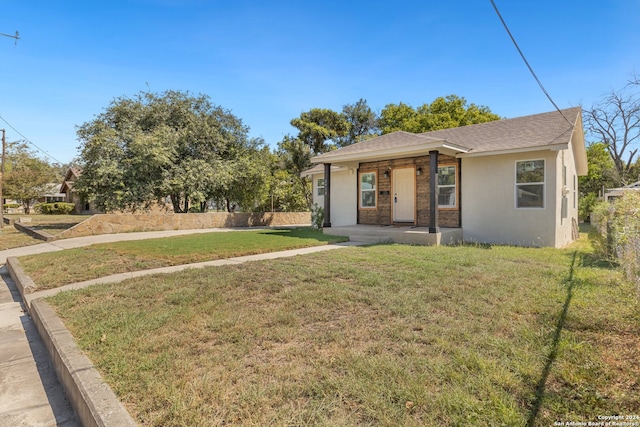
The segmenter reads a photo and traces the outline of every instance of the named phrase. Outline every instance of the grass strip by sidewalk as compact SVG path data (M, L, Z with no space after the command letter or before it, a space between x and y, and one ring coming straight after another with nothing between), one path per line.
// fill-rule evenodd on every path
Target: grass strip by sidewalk
M5 250L10 249L43 243L43 242L15 229L13 225L5 224L0 233L0 250Z
M55 235L70 228L91 217L93 215L54 215L32 214L26 215L13 214L4 216L17 221L21 218L30 218L31 222L24 224L26 225L53 235Z
M79 343L138 422L144 426L181 425L315 425L445 426L550 425L557 421L596 421L601 414L633 414L640 405L640 339L640 312L632 286L623 282L620 271L597 262L585 247L561 250L502 247L429 247L377 245L291 258L147 277L60 294L49 299Z
M324 236L321 231L309 229L280 229L278 230L256 230L217 232L173 237L102 244L56 252L21 257L20 262L26 272L34 281L40 290L53 288L68 284L102 277L113 274L248 255L308 247L346 241L348 239L337 236Z
M21 217L28 217L32 219L32 222L24 224L53 235L57 234L65 230L90 217L90 215L5 215L5 218L10 218L17 221ZM12 225L5 224L0 232L0 250L4 250L43 243L42 240L36 239L25 233L19 231Z

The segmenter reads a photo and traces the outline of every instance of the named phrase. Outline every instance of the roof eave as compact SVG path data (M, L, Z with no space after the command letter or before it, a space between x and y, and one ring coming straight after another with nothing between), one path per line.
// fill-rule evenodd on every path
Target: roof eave
M496 150L492 150L477 152L470 151L466 153L462 153L457 155L458 158L492 156L497 155L513 154L537 151L557 151L569 148L568 147L568 143L562 143L560 144L550 144L539 146L523 147L508 149Z
M586 176L588 173L588 162L584 137L582 118L581 114L578 115L574 129L572 134L571 141L576 167L576 172L578 176Z
M428 154L429 151L437 150L446 154L455 155L468 152L471 149L444 141L439 141L436 143L432 143L391 148L382 150L375 150L345 154L335 153L326 153L312 158L311 162L315 164L326 163L341 163L357 161L367 161L384 160L394 158L415 156Z
M300 173L300 176L303 177L316 175L320 175L324 174L324 169L319 165L315 165L315 166L305 170ZM338 166L332 165L331 167L331 171L332 173L336 172L340 172L348 169L347 167L343 166Z

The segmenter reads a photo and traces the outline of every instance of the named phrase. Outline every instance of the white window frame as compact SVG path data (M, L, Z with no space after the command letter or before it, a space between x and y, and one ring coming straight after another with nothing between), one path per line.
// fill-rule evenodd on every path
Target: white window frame
M325 179L323 178L318 178L316 187L317 191L317 196L324 196L325 194Z
M359 192L359 207L362 209L377 209L377 172L373 171L369 171L367 172L361 172L359 178L358 182ZM374 179L373 180L373 189L363 189L362 187L363 177L367 175L373 175ZM374 206L363 206L363 196L364 192L372 192L373 196Z
M538 158L536 159L519 160L515 162L515 174L514 178L515 184L514 199L514 205L516 209L544 209L546 205L546 163L545 159ZM518 182L518 165L521 163L531 162L532 163L540 161L543 162L542 163L543 175L542 182ZM532 186L534 185L542 187L542 206L519 206L518 203L519 201L518 196L519 186Z
M457 170L457 165L453 164L444 164L438 166L438 178L440 175L440 170L446 168L453 168L454 180L455 180L453 185L449 184L445 185L441 185L437 181L438 203L438 208L453 209L457 208L458 195L457 194L458 179ZM443 205L439 203L439 196L441 188L454 188L454 204Z

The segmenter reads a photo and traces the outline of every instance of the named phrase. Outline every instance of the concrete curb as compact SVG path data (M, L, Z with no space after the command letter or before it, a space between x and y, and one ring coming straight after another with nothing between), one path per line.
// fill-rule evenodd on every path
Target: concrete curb
M35 325L51 357L57 375L65 390L75 412L83 426L98 426L102 427L111 426L136 426L136 423L117 398L111 389L104 381L89 359L81 353L73 338L53 309L42 298L31 302L31 314Z
M34 229L33 227L23 225L18 222L14 222L13 226L18 230L35 238L46 242L50 242L56 239L54 236L48 233Z
M34 292L37 290L37 286L29 276L25 273L16 257L9 257L6 261L6 265L8 270L11 277L15 283L18 290L23 300L26 301L25 296ZM29 310L28 304L26 309Z

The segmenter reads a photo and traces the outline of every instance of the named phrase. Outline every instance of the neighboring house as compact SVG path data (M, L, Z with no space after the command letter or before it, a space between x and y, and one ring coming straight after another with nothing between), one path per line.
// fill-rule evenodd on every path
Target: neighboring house
M98 212L91 203L84 200L77 194L73 188L74 182L79 178L81 171L75 168L69 168L65 175L63 182L59 191L65 195L64 201L68 203L72 203L75 205L73 213L76 214L93 214Z
M613 201L626 193L636 192L640 192L640 181L633 183L623 187L618 188L606 189L604 195L605 201Z
M37 198L35 204L55 202L64 201L65 195L60 193L61 184L49 183L43 187L41 191L43 192L41 196ZM24 207L21 202L21 201L13 199L4 199L4 205L20 205L17 207L8 207L5 209L5 213L12 214L24 214Z
M61 184L50 183L46 186L45 193L38 199L38 203L45 203L64 202L66 195L60 191L62 186Z
M577 239L578 177L587 174L587 161L580 107L558 111L418 134L398 131L316 156L310 161L318 165L304 173L312 177L314 202L325 208L325 227L362 225L424 227L431 233L439 233L450 228L457 229L464 241L487 243L561 247Z

